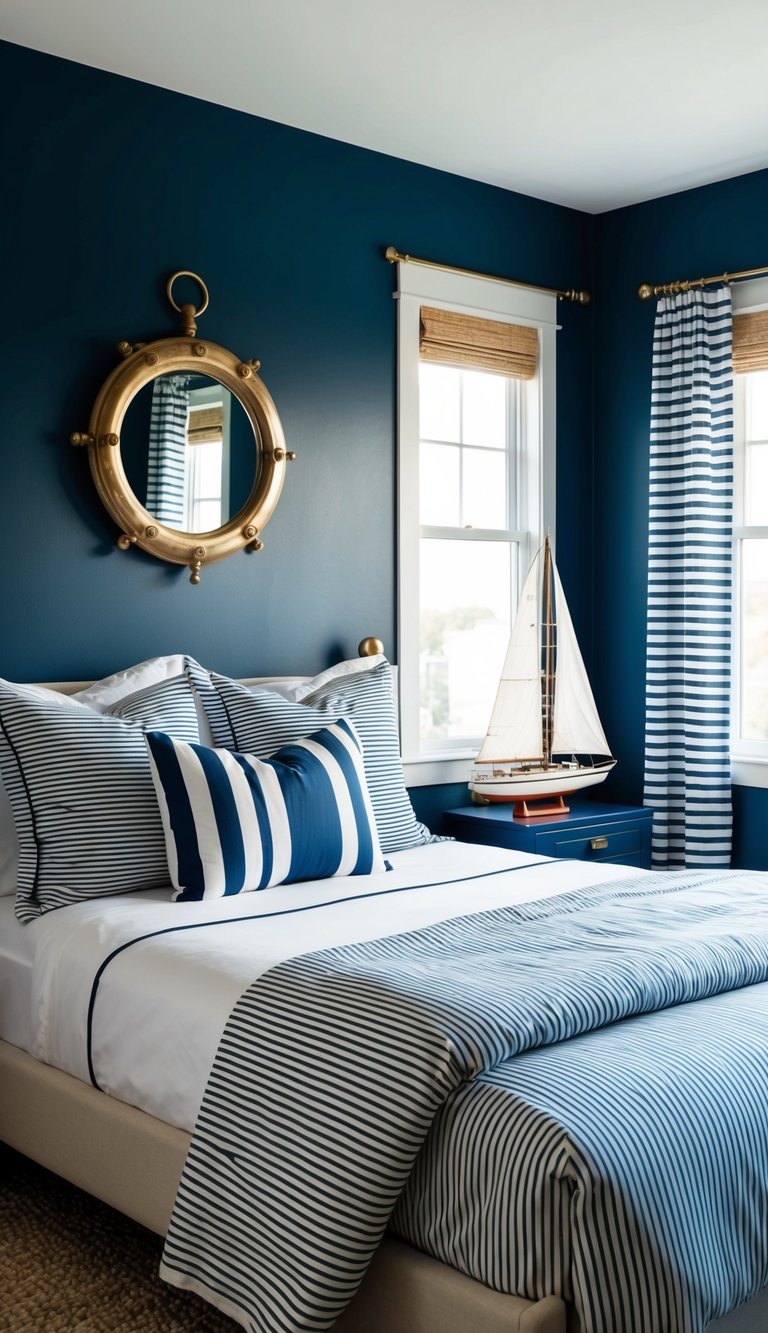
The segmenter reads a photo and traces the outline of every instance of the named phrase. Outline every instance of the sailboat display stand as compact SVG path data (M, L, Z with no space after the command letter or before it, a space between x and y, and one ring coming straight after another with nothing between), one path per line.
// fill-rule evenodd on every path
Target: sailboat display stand
M469 783L473 801L480 803L514 802L513 818L530 819L569 813L563 797L570 792L602 783L615 764L601 726L548 538L532 563L523 589L486 738L477 757Z

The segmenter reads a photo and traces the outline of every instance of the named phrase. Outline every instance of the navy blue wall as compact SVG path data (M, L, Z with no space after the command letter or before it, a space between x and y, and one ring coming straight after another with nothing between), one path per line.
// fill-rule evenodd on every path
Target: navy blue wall
M363 634L378 633L395 658L395 270L382 257L387 244L448 262L550 285L590 286L594 220L579 213L370 152L9 45L0 43L0 77L7 117L1 145L3 290L2 534L5 557L0 564L0 674L16 679L93 677L157 653L185 650L231 674L314 671L354 651ZM209 285L212 305L200 324L202 334L262 363L263 377L279 408L290 448L298 452L260 555L241 555L204 570L200 588L190 587L186 571L114 547L115 530L97 501L85 454L68 446L69 431L87 428L93 395L116 362L115 343L164 336L176 330L163 292L167 275L179 267L198 271ZM564 306L559 344L559 551L578 630L588 645L590 635L591 397L592 312Z
M595 395L595 518L594 640L600 646L593 665L593 684L608 737L620 762L605 788L605 798L637 803L642 795L644 687L646 620L648 485L648 437L652 336L656 301L641 303L635 294L640 282L657 283L754 267L767 263L765 218L768 211L768 172L759 172L603 215L596 219ZM735 788L734 864L759 868L768 867L768 790Z

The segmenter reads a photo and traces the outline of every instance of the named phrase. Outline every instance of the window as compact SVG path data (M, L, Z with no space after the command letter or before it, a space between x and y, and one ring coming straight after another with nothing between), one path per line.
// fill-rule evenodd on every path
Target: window
M768 310L768 283L764 280L734 286L734 485L734 597L731 743L733 780L739 784L768 786L768 313L757 313ZM740 321L746 313L752 318Z
M399 269L399 467L400 517L399 638L401 734L408 784L465 780L488 724L522 581L546 528L554 528L554 372L555 298L509 286L400 264Z
M188 456L185 470L184 519L184 530L195 532L214 531L229 518L229 436L231 395L219 384L215 382L209 386L189 389L189 411L187 429Z

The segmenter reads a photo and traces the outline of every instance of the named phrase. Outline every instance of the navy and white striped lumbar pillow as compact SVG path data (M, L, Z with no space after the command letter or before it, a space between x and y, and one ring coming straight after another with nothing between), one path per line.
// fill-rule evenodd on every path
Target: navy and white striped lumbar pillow
M282 748L269 759L181 742L163 733L149 732L146 737L165 832L169 871L179 901L195 901L267 888L278 884L338 876L377 873L385 869L365 780L361 746L353 726L345 719Z
M341 663L306 685L299 702L289 701L268 689L248 687L218 674L210 674L191 658L184 659L187 673L202 702L216 745L266 757L281 745L298 738L342 716L352 721L363 745L365 774L383 853L424 845L433 839L428 829L417 820L404 782L390 663L381 656L373 659Z

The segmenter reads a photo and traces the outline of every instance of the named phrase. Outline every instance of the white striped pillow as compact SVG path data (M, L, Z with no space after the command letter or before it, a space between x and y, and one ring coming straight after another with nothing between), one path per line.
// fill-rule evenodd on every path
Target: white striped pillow
M341 716L352 720L362 744L366 777L382 851L386 853L423 845L433 840L429 830L417 820L405 786L399 748L398 729L390 663L381 656L341 663L302 687L301 702L291 702L266 689L249 688L219 674L210 674L191 658L184 659L187 672L202 701L216 745L264 757L280 747Z
M377 873L385 870L364 775L361 746L353 726L344 719L279 750L268 759L181 742L163 733L148 732L146 738L165 834L169 870L178 901L196 901L264 889L279 884L339 876Z
M25 923L45 912L79 900L167 885L168 877L164 835L143 734L143 727L161 728L188 736L196 736L196 706L185 675L144 690L140 701L130 706L134 721L106 715L69 698L0 680L0 775L11 805L19 844L16 895L16 916Z

